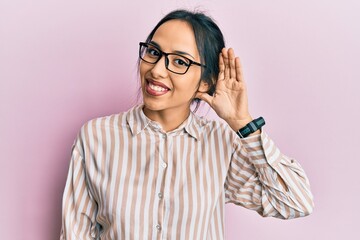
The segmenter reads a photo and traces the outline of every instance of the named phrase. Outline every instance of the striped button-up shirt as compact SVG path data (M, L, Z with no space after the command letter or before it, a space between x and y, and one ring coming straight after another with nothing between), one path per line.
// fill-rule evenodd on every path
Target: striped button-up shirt
M265 132L241 139L225 122L200 117L191 112L186 120L174 130L165 133L160 124L148 118L143 111L143 104L139 104L125 112L92 119L83 124L72 146L70 166L63 196L62 226L60 239L180 239L224 239L224 204L230 202L255 211L264 217L272 217L287 219L306 216L311 213L314 206L313 199L308 179L300 164L294 159L282 154ZM278 179L282 178L284 185Z

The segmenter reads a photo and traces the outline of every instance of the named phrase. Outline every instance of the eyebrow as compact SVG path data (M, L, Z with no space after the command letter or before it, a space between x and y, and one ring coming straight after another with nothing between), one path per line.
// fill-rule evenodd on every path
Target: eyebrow
M184 55L187 55L191 57L195 60L195 59L192 55L188 53L183 51L175 50L173 53ZM150 43L154 45L160 49L161 51L161 48L159 44L154 41L150 41Z

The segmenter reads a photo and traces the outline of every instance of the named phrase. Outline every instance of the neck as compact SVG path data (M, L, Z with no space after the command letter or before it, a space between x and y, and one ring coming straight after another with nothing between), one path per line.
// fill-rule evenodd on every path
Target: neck
M150 119L157 122L161 125L163 130L166 132L171 131L175 129L181 125L188 117L190 113L190 108L189 106L185 108L181 109L176 108L172 108L158 111L149 109L144 106L143 109L144 114Z

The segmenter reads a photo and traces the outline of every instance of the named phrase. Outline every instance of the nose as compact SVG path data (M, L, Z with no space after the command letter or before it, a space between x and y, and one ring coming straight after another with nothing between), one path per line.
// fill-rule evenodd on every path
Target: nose
M167 59L165 55L162 55L158 62L155 65L154 63L152 70L151 68L151 72L154 78L163 78L167 76L168 72L166 67L167 61Z

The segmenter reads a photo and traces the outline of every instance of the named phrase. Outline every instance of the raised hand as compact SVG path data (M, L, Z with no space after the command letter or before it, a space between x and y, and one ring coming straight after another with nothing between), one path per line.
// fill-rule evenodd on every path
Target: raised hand
M236 131L252 120L251 116L248 109L248 104L247 91L243 76L242 69L239 57L235 57L234 50L231 48L228 49L224 48L219 56L219 68L220 70L214 95L212 96L206 93L197 92L196 97L205 101L212 107L219 117L223 119Z

